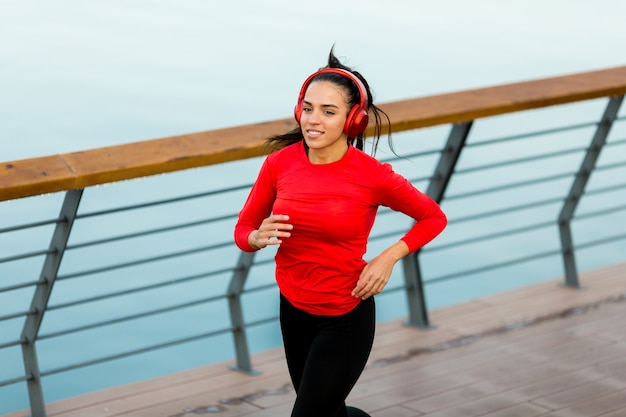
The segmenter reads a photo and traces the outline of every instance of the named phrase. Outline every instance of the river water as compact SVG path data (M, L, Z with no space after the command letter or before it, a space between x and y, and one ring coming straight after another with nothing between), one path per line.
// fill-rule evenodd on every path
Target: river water
M626 3L616 0L559 0L479 1L445 0L436 2L395 0L385 2L321 1L304 3L285 0L262 2L249 0L179 1L115 0L104 2L73 0L0 0L0 161L9 161L289 117L303 78L324 64L329 50L334 43L336 54L367 77L378 103L473 88L625 65L626 31L622 30ZM59 382L45 391L47 402L122 381L114 375L102 375L103 383L85 383L77 373L73 383ZM28 407L23 385L0 388L0 414ZM145 377L153 375L155 361L150 358L143 363ZM20 216L13 208L3 211L8 225ZM244 176L251 182L256 168L254 162ZM8 367L8 359L1 357L0 372ZM177 363L168 364L167 371L176 370Z

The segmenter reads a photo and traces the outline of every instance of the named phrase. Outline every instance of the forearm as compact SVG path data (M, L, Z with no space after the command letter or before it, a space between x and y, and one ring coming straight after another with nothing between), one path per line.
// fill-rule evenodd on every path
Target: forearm
M394 244L383 251L379 256L390 259L394 264L409 254L410 252L409 246L402 240L400 240Z

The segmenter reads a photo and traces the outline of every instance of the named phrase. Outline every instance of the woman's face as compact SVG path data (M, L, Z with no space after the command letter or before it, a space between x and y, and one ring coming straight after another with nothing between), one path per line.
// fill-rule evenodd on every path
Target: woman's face
M304 104L300 122L302 133L309 148L309 156L313 163L316 156L322 159L317 162L333 162L342 158L348 148L347 136L343 131L349 109L344 88L328 81L315 81L308 86L304 99Z

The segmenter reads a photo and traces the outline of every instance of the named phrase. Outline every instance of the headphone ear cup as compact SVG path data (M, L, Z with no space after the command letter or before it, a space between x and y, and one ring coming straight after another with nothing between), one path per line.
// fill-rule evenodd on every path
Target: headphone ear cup
M357 136L361 133L366 129L368 124L369 118L367 111L363 109L358 105L357 105L352 108L347 117L346 122L344 126L344 131L349 137L353 138Z
M300 124L301 116L303 108L303 104L302 101L299 101L294 108L294 117L298 124Z

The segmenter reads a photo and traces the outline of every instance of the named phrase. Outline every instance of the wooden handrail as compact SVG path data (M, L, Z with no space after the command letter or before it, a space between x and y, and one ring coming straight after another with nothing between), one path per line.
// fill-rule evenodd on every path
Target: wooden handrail
M266 137L289 130L296 125L292 118L221 129L75 152L2 163L0 170L0 201L79 188L232 161L262 155L264 151L264 141ZM626 66L614 68L438 95L386 103L379 106L390 115L392 132L396 132L444 124L456 123L508 113L604 97L626 94Z

